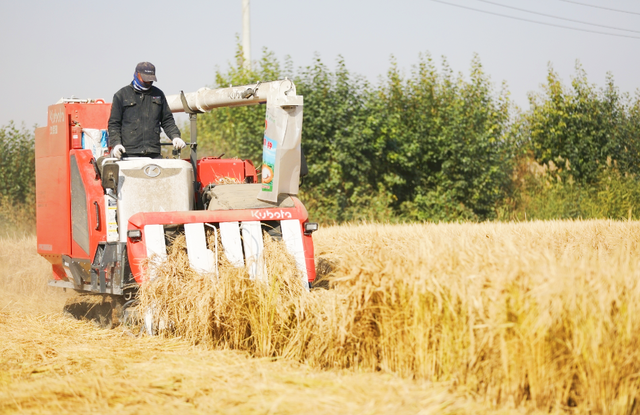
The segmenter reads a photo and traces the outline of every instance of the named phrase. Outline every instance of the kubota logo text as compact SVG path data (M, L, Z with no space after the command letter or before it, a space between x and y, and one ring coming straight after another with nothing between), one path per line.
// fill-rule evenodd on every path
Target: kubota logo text
M269 219L288 219L292 218L291 212L287 212L282 210L274 212L270 211L256 210L252 210L250 215L254 218L262 220Z
M57 111L51 111L49 114L49 119L51 124L53 124L60 123L64 121L64 111L61 109Z
M57 111L53 111L49 112L49 118L50 124L49 129L50 127L49 133L50 135L54 135L58 134L58 125L56 124L62 123L64 120L64 111L61 109Z

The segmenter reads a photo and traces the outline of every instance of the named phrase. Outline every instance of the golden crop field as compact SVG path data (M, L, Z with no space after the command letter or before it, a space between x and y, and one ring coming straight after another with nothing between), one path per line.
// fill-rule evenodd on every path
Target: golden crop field
M639 412L636 402L640 388L640 264L640 223L607 221L559 222L385 225L370 224L329 227L315 233L316 255L325 267L331 264L330 289L303 290L279 244L268 246L269 282L248 282L244 274L221 263L220 279L196 275L185 266L185 256L177 241L169 261L157 270L159 277L141 292L142 306L153 308L171 326L157 337L136 336L126 328L104 330L61 314L65 299L73 295L46 288L48 265L35 254L35 237L4 237L0 242L0 413L424 413L564 413L623 414Z

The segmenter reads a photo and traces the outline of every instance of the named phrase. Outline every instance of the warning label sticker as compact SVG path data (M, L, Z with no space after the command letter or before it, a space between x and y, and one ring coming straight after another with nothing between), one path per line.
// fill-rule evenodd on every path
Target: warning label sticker
M271 139L265 135L263 143L263 154L262 177L262 191L273 191L274 174L275 170L276 154L277 142Z

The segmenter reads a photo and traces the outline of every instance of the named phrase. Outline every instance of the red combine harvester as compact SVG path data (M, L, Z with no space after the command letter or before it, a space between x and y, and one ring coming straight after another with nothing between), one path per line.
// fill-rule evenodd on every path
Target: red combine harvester
M222 243L221 252L236 266L247 267L250 278L264 279L263 232L283 241L294 258L301 275L301 283L307 287L316 279L312 235L319 225L309 222L306 209L297 197L302 157L300 145L302 121L302 97L297 95L294 83L286 80L212 90L203 88L193 93L167 96L172 112L188 112L191 124L190 159L110 158L106 131L111 105L101 100L62 100L48 109L48 126L36 129L37 252L52 264L53 278L49 285L102 296L120 305L133 298L138 287L154 271L142 269L144 261L151 256L160 260L167 255L166 244L177 233L184 233L191 267L203 273L215 273L217 261L213 249L207 246L205 227L217 233ZM216 108L249 105L266 102L265 133L261 184L252 161L238 159L196 158L196 115Z

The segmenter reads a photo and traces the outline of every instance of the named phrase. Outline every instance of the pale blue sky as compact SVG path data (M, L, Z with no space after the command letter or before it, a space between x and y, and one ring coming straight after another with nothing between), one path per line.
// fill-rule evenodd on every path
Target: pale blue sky
M388 70L390 56L394 54L400 67L409 72L421 52L429 52L438 59L443 54L456 72L467 73L473 54L477 53L495 85L507 81L513 101L527 107L527 92L540 90L550 61L568 85L578 58L592 83L603 85L606 72L611 71L621 91L634 93L640 86L640 2L636 0L575 0L581 3L630 11L638 14L613 12L559 0L492 0L497 3L567 18L638 31L620 32L525 13L475 0L443 0L449 3L542 22L638 37L622 38L541 25L482 13L428 0L363 1L353 0L294 1L290 0L251 0L252 44L253 59L258 58L264 46L281 58L290 54L296 67L310 65L316 51L330 68L334 68L337 56L342 54L349 70L365 76L374 82ZM76 0L3 0L0 4L0 55L2 60L0 80L0 126L13 120L19 123L46 125L46 108L62 97L103 98L110 101L115 91L130 82L135 65L140 61L150 61L157 66L158 86L167 94L193 91L213 83L216 66L224 69L233 58L236 34L241 34L241 0L210 1L198 0L167 1L112 0L108 1Z

